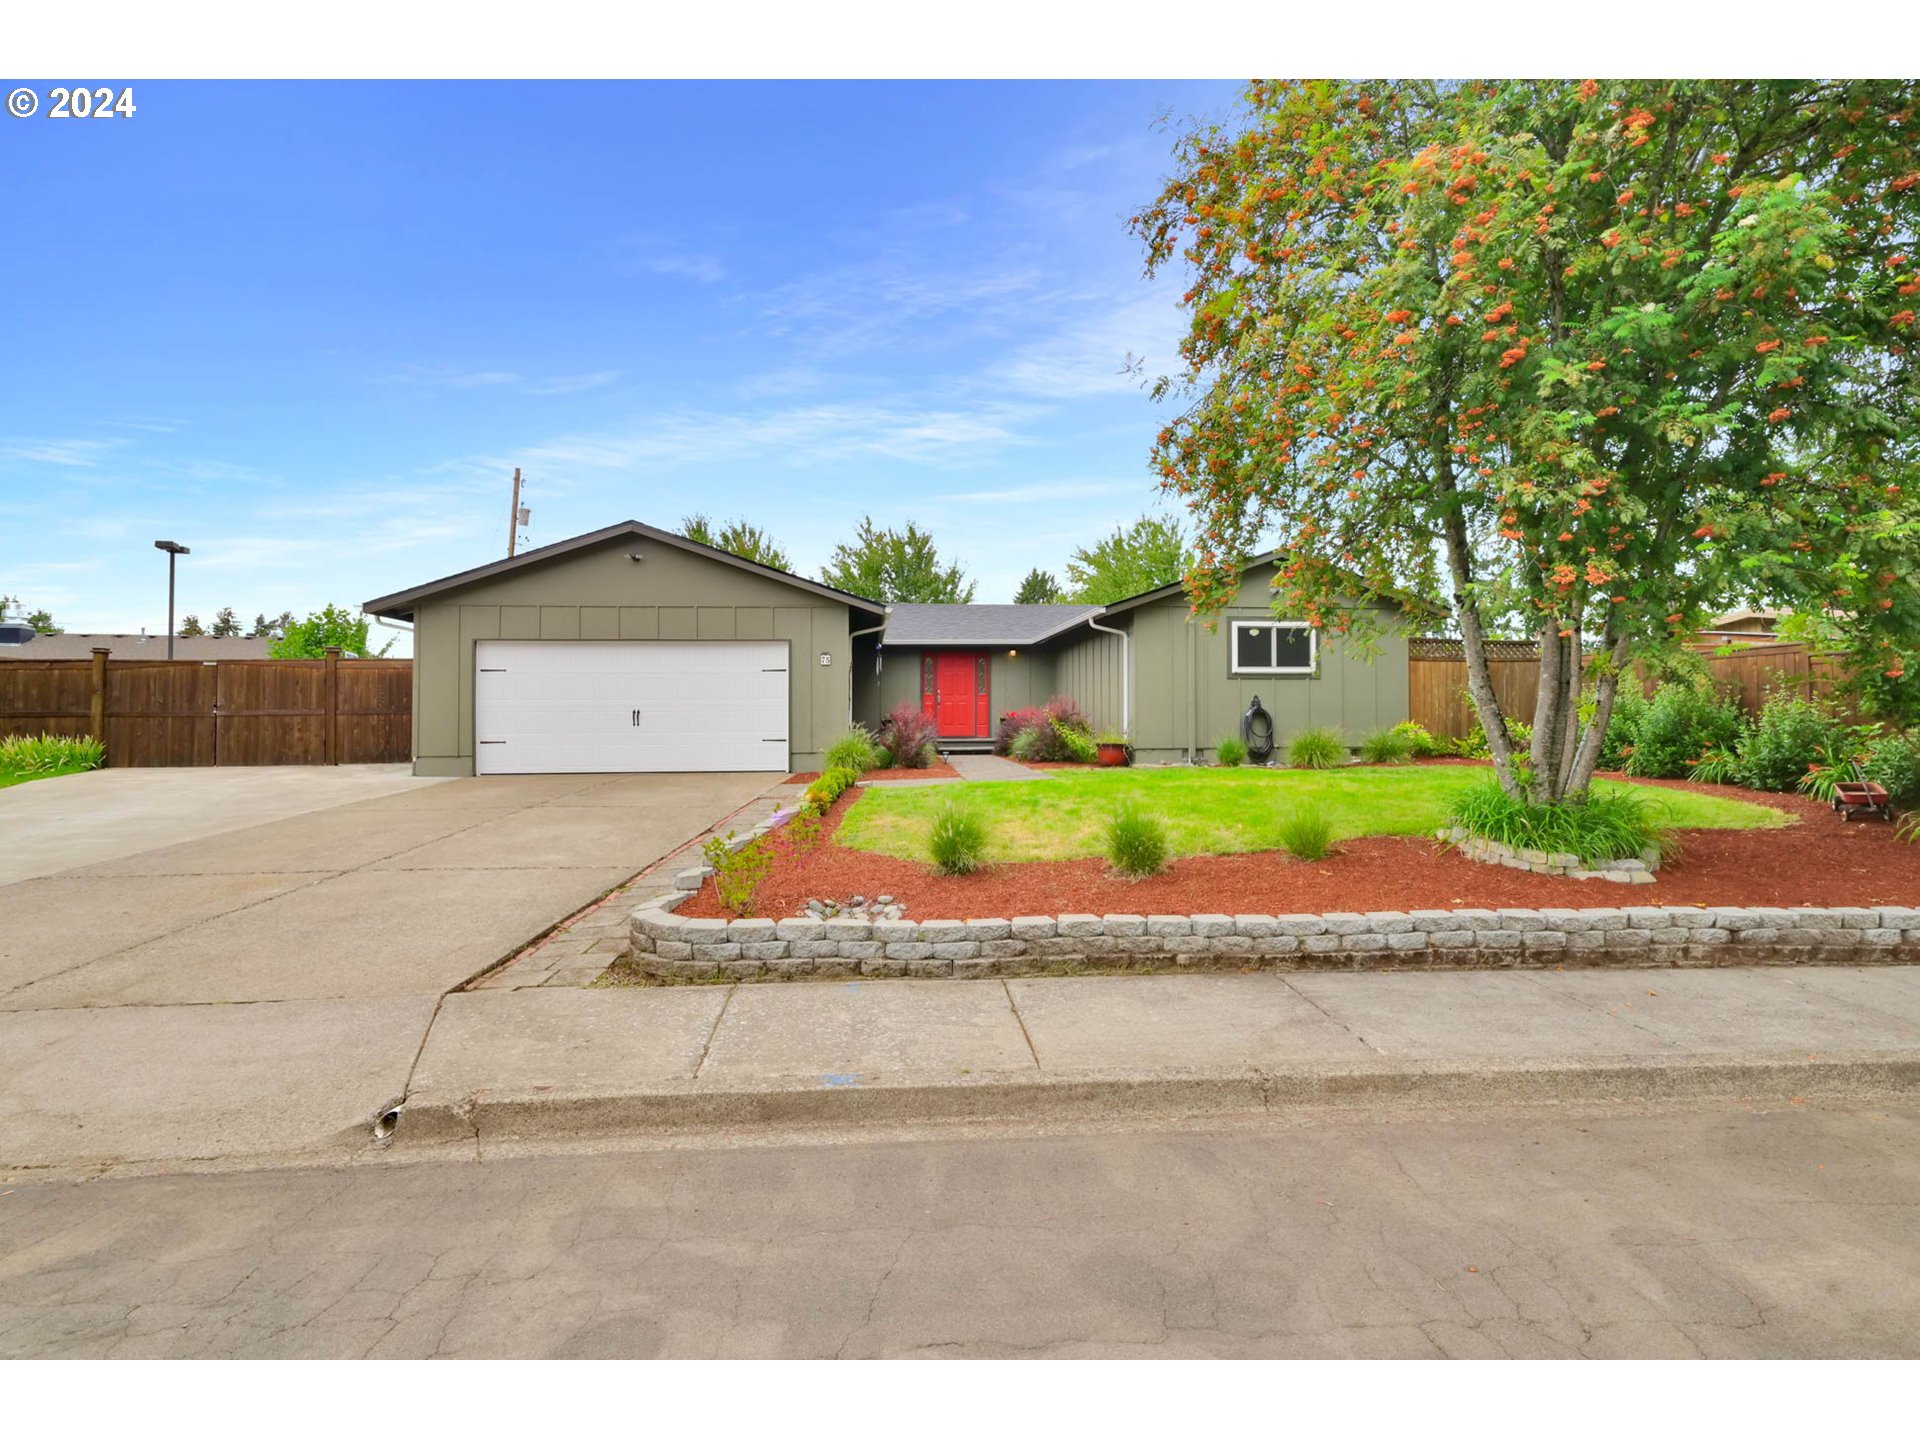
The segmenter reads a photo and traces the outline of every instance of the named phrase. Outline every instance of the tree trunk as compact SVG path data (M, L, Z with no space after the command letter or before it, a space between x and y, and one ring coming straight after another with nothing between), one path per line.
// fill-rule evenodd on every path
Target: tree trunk
M1597 683L1595 712L1588 724L1574 758L1562 793L1568 796L1583 796L1589 788L1610 721L1629 647L1627 637L1606 636L1610 643L1605 653L1608 662Z
M1557 798L1560 747L1563 742L1566 701L1568 660L1557 616L1549 615L1543 622L1538 636L1539 666L1529 759L1531 773L1528 796L1534 804L1548 804ZM1577 674L1577 660L1572 667Z
M1503 714L1493 687L1481 618L1471 594L1471 574L1467 558L1469 551L1464 523L1456 511L1448 514L1442 527L1451 588L1451 606L1462 640L1470 695L1485 732L1494 769L1502 787L1516 798L1524 798L1514 765L1514 757Z

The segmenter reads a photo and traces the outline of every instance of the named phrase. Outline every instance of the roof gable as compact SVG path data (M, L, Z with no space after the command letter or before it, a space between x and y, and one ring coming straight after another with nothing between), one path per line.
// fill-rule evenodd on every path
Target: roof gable
M1072 628L1102 611L1098 605L1025 604L897 604L889 607L883 640L886 645L1031 645Z
M881 604L630 519L592 532L576 536L365 602L361 608L369 614L410 619L421 601L455 589L541 565L622 537L638 538L675 547L849 606L877 617L885 613Z
M1179 596L1184 593L1184 579L1109 603L1104 609L1106 613L1118 613ZM1446 613L1444 605L1407 592L1380 597L1410 612L1437 615ZM1284 558L1284 552L1275 550L1250 558L1241 567L1241 577L1262 566L1276 563Z

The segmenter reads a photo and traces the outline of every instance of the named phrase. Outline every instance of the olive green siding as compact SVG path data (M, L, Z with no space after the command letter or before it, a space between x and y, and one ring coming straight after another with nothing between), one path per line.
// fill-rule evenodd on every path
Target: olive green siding
M1239 734L1242 716L1256 695L1273 718L1277 745L1283 746L1297 731L1314 726L1336 726L1352 745L1367 731L1408 719L1409 705L1406 630L1394 615L1387 616L1387 629L1370 660L1349 652L1336 637L1321 633L1315 675L1236 675L1231 672L1231 620L1272 619L1269 565L1247 571L1236 600L1217 616L1215 628L1191 619L1184 594L1142 606L1103 622L1117 624L1130 621L1133 640L1133 705L1131 736L1138 758L1152 763L1206 757L1221 737Z
M789 747L793 768L817 768L821 752L849 721L850 629L875 622L859 617L849 626L849 608L781 582L671 545L625 537L423 599L415 613L414 718L415 772L424 775L473 774L475 643L485 639L596 640L786 640L790 649Z
M874 677L872 657L864 657L855 681L856 715L868 728L877 730L887 712L904 701L918 708L921 698L921 664L924 655L938 653L936 649L904 646L881 648L879 675ZM1010 711L1040 705L1057 692L1054 655L1045 649L1020 647L1010 653L1007 647L985 650L989 658L990 713L996 729L1000 718ZM969 647L938 647L951 651Z
M1126 728L1126 708L1124 704L1124 643L1120 636L1082 628L1056 652L1055 692L1075 699L1097 731L1119 731ZM1125 624L1102 620L1116 629L1126 629Z

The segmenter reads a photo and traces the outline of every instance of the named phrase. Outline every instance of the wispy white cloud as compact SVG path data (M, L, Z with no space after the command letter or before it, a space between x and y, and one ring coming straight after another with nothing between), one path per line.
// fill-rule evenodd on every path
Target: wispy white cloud
M75 468L90 468L98 465L106 454L126 443L118 439L101 440L73 438L52 439L8 439L0 442L0 460L13 460Z
M1041 481L1013 487L943 494L933 497L935 501L972 504L1008 504L1037 503L1141 492L1143 488L1141 481Z
M620 371L606 370L581 374L558 376L527 382L523 388L525 393L538 396L563 395L599 388L609 384L617 379Z
M727 278L728 272L725 266L713 256L702 254L669 254L646 259L642 263L646 269L656 274L684 277L705 284L713 284Z
M970 459L983 449L1026 443L1021 426L1032 414L1026 407L997 400L963 408L898 402L829 404L758 412L686 412L640 420L620 428L562 436L504 457L472 462L488 472L515 465L541 472L547 484L567 483L569 478L599 472L634 472L665 467L684 468L757 459L780 465L812 465L861 456L934 464Z
M512 388L526 395L547 396L575 393L605 386L618 378L618 370L605 370L541 377L527 377L517 372L501 370L463 370L455 368L409 365L400 370L373 377L371 383L380 385L401 384L460 390Z
M468 389L515 384L522 378L515 372L491 370L465 370L443 367L431 367L411 364L397 371L372 377L371 384L415 384L460 389Z
M1171 296L1149 295L1124 298L1112 297L1086 305L1064 318L1053 332L1019 346L1005 360L989 368L985 378L1009 390L1030 396L1064 400L1140 389L1139 369L1151 375L1167 369L1174 359L1183 322Z

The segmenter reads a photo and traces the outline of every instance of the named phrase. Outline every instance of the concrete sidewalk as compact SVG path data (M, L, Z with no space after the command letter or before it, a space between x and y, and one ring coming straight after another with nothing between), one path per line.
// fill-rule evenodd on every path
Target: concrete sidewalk
M1370 1098L1471 1104L1709 1094L1865 1093L1920 1085L1920 967L1804 969L1116 976L988 981L908 981L462 993L447 998L418 1063L398 1139L409 1144L494 1142L761 1123L1101 1117L1140 1113L1218 1113Z

